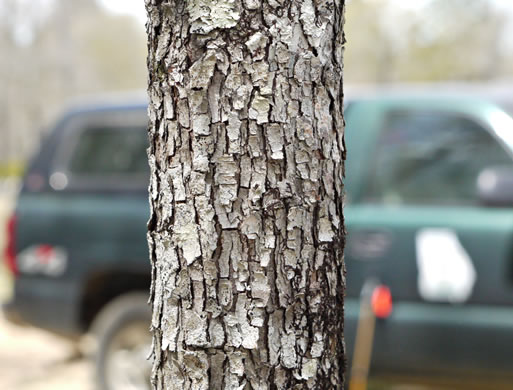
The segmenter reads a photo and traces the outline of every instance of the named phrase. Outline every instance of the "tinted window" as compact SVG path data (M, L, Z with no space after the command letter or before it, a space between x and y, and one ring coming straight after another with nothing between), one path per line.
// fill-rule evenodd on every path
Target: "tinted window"
M387 203L440 204L470 203L475 200L475 184L477 176L482 169L489 166L511 164L511 159L496 139L478 124L467 118L445 113L423 112L398 112L388 116L380 138L375 157L375 165L372 174L367 198L372 201Z
M98 127L96 128L88 128L81 133L69 163L69 172L74 175L87 176L91 175L98 176L120 176L138 174L144 174L148 172L148 166L146 150L148 142L147 134L144 128L137 127L125 128L127 127L120 128L113 127L107 128Z

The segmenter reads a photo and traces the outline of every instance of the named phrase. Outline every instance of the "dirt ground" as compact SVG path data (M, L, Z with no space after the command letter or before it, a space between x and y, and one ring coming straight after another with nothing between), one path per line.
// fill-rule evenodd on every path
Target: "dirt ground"
M37 329L15 326L7 322L4 316L0 313L0 389L25 390L93 390L92 371L92 364L86 359L77 357L71 344L64 340ZM11 197L0 193L0 256L3 260L5 221L11 210ZM5 302L11 294L12 282L8 273L2 262L0 269L0 302Z
M90 362L83 358L75 357L72 346L65 341L41 331L35 329L12 326L1 316L0 321L0 389L31 390L93 390L94 386L91 379L92 369Z

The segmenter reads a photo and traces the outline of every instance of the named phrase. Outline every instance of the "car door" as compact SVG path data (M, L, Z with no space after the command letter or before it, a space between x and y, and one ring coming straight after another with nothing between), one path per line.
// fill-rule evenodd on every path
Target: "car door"
M513 164L510 153L479 118L458 110L451 111L449 103L445 108L428 109L429 105L404 107L399 104L382 105L379 115L381 120L376 128L372 153L360 195L345 211L349 234L346 256L348 279L348 312L355 311L357 302L350 297L357 297L364 281L373 278L390 287L394 302L394 309L391 316L377 324L372 367L377 371L403 371L407 373L438 373L446 375L473 372L506 372L512 370L513 332L513 314L508 305L513 304L511 240L513 236L513 209L483 207L476 197L475 185L479 174L486 167ZM350 334L354 324L350 319L348 325Z

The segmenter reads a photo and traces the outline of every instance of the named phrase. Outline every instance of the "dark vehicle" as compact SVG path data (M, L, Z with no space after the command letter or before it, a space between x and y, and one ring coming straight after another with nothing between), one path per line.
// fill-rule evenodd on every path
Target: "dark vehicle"
M513 119L496 105L476 99L444 96L411 96L406 94L367 96L351 99L346 110L348 152L345 215L349 234L346 255L348 289L345 306L347 351L352 352L362 287L371 278L389 287L394 309L376 324L371 372L375 376L397 376L417 379L456 378L496 380L505 383L513 379L513 184ZM148 332L150 310L146 302L150 276L146 239L148 169L146 159L146 107L143 103L135 105L104 105L72 111L59 122L28 169L10 226L6 260L16 276L14 298L4 309L9 318L73 338L92 332L98 340L97 357L98 378L104 389L123 389L127 382L145 389L149 366L145 361L150 342Z
M146 149L148 145L146 103L132 105L101 105L72 110L61 119L43 144L25 174L15 210L8 227L7 264L15 276L13 300L3 307L7 317L13 321L30 324L76 340L91 330L96 340L96 365L99 382L103 389L147 388L150 366L147 358L151 343L149 328L150 309L148 303L150 280L150 268L146 238L146 225L149 213L147 192L149 177Z

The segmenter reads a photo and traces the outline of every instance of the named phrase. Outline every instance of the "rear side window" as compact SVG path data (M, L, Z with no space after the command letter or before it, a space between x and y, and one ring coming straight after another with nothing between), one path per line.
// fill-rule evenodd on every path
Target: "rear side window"
M386 119L376 151L373 171L371 172L366 199L373 202L395 204L467 204L476 202L475 184L478 174L488 166L512 164L511 158L502 146L487 130L478 123L460 115L443 112L429 112L411 111L391 113Z
M51 167L48 179L49 185L53 190L62 191L91 191L95 192L112 191L146 191L149 183L149 169L146 151L149 143L146 128L147 121L146 112L142 110L128 110L124 111L87 112L77 115L71 118L69 122L58 134L58 144L56 152L52 159Z
M136 127L94 127L83 130L78 138L77 142L71 157L68 170L71 175L86 176L100 176L121 177L131 175L147 174L148 170L148 166L146 150L147 146L147 134L144 128Z

